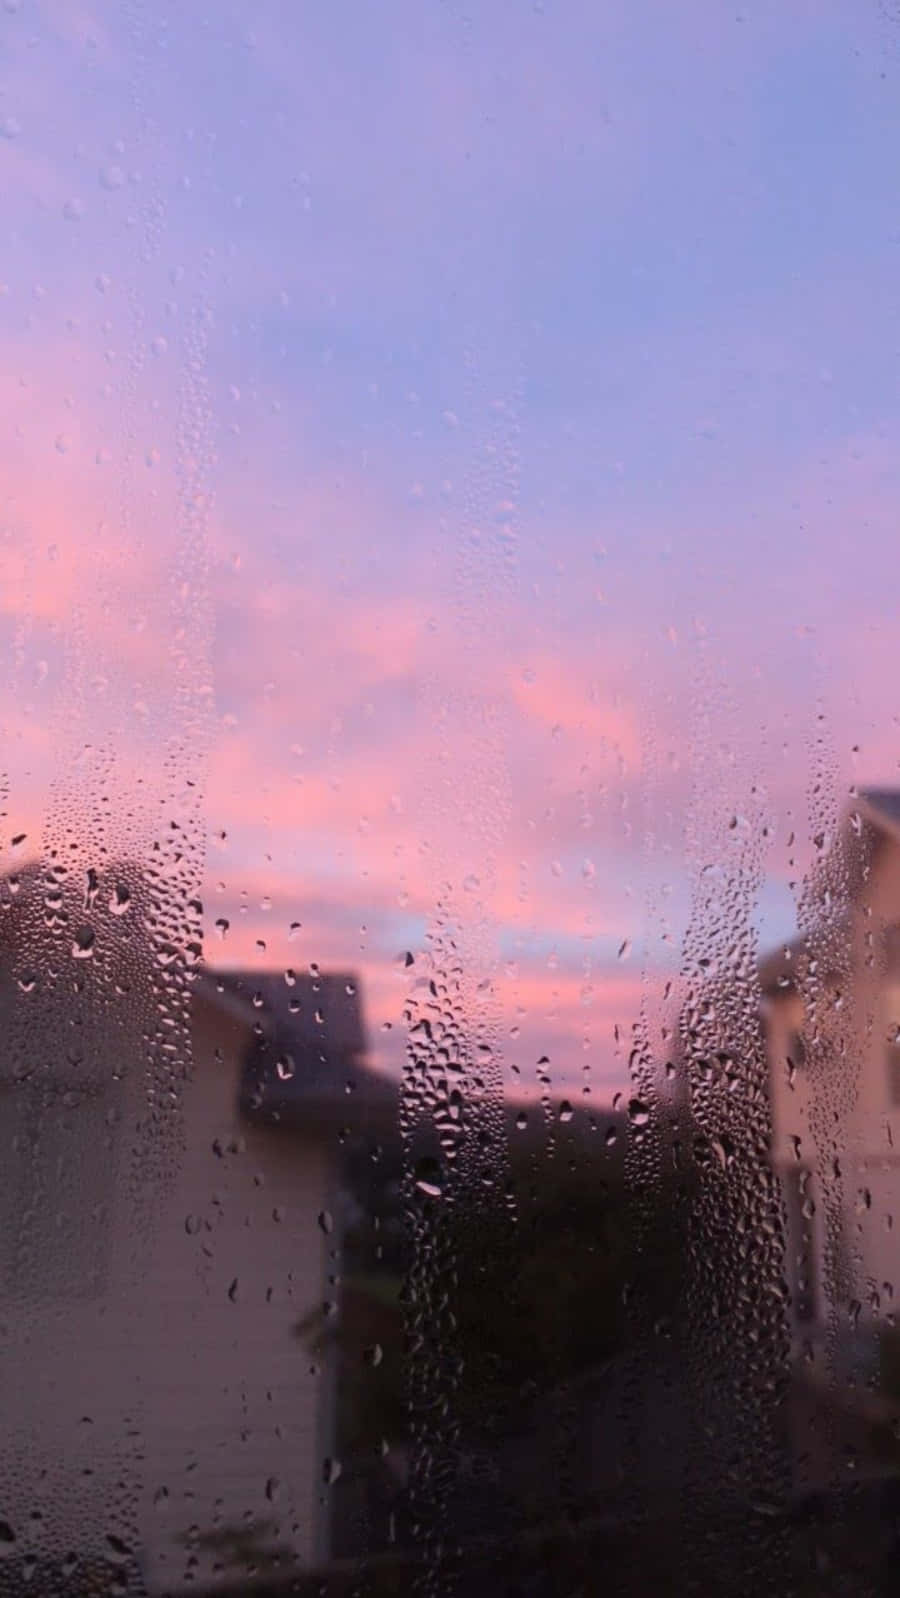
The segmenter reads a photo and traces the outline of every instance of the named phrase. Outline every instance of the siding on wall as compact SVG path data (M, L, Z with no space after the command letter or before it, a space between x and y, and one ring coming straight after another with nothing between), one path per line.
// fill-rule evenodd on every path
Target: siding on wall
M184 1106L185 1151L177 1184L169 1198L143 1294L141 1388L146 1428L146 1476L143 1495L142 1536L150 1585L175 1585L188 1574L208 1580L222 1551L203 1546L206 1535L237 1529L262 1548L282 1547L303 1566L312 1563L317 1553L322 1471L324 1377L295 1331L300 1318L323 1302L329 1240L320 1228L317 1217L327 1207L337 1144L332 1134L246 1127L237 1112L237 1043L244 1040L238 1027L225 1028L215 1011L198 1003L194 1033L194 1075Z
M134 1062L132 1103L110 1132L101 1093L96 1116L79 1104L68 1130L53 1123L59 1158L81 1181L88 1166L107 1201L100 1219L78 1214L78 1193L67 1206L72 1252L65 1280L79 1285L89 1264L102 1276L91 1293L61 1290L57 1271L42 1285L35 1245L18 1299L8 1297L0 1331L5 1379L0 1377L6 1459L16 1461L3 1513L17 1527L40 1505L55 1528L59 1555L102 1549L107 1529L129 1528L150 1592L177 1591L220 1574L233 1582L240 1574L206 1538L236 1529L261 1549L281 1546L293 1564L309 1565L321 1554L322 1460L329 1447L326 1374L310 1372L313 1360L294 1330L299 1320L323 1300L333 1238L317 1222L333 1191L338 1144L334 1131L248 1126L238 1112L239 1072L251 1025L197 996L193 1011L193 1064L177 1118L179 1148L169 1178L154 1189L155 1218L150 1237L135 1232L129 1207L147 1149L133 1135L141 1110L140 1061ZM28 1381L31 1347L41 1383Z

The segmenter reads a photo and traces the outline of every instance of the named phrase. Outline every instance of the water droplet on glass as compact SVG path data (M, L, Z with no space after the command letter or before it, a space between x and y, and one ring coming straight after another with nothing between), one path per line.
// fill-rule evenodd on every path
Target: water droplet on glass
M112 191L121 188L125 181L125 173L120 165L112 163L103 167L99 174L99 180L103 188Z
M333 1232L334 1226L333 1217L329 1211L323 1209L318 1216L318 1224L321 1230L325 1235L329 1235Z
M278 1056L276 1063L276 1071L279 1078L283 1081L288 1081L293 1078L295 1071L295 1062L290 1054L285 1053Z
M634 1098L629 1102L628 1109L628 1116L633 1125L640 1127L647 1125L650 1118L649 1110L645 1103L638 1098Z
M383 1355L383 1351L380 1344L376 1343L366 1349L364 1353L364 1359L367 1365L376 1368L382 1363Z
M86 926L80 928L76 931L71 950L73 958L80 959L87 959L93 956L95 940L94 930Z
M131 903L130 893L125 885L117 883L114 887L109 903L111 913L120 917L126 913Z
M437 1161L431 1157L427 1157L420 1160L417 1164L415 1174L415 1187L427 1197L437 1199L441 1197L443 1191L440 1180L440 1168Z

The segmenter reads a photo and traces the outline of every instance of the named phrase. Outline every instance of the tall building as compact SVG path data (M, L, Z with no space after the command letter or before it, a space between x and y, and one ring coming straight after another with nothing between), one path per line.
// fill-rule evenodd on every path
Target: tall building
M900 792L868 789L852 799L833 840L816 839L822 857L807 894L801 935L762 960L760 974L772 1113L772 1158L781 1181L787 1222L786 1262L794 1353L795 1451L800 1475L815 1485L835 1473L895 1469L900 1459L895 1433L900 1412L900 1349L895 1322L895 1295L900 1287L897 1226L900 1222Z

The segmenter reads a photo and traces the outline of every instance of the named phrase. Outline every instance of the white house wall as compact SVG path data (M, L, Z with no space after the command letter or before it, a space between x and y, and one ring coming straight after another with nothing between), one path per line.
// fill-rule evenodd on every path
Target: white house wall
M29 1277L19 1297L8 1295L0 1328L0 1383L7 1471L2 1513L26 1547L29 1524L40 1526L40 1545L58 1555L108 1552L105 1533L126 1534L152 1592L174 1591L211 1579L217 1554L201 1546L207 1532L270 1522L264 1541L284 1545L298 1565L309 1566L323 1554L322 1457L331 1450L326 1381L293 1331L299 1319L323 1300L331 1239L317 1223L334 1187L336 1135L287 1133L242 1125L237 1110L238 1069L248 1030L198 1000L194 1010L194 1067L181 1107L182 1147L174 1180L158 1190L154 1245L145 1253L131 1223L129 1194L142 1175L133 1144L135 1120L125 1114L110 1128L100 1099L94 1109L69 1113L79 1124L45 1123L60 1140L61 1165L77 1150L80 1178L91 1172L109 1201L99 1220L85 1213L79 1234L93 1263L99 1227L105 1239L103 1281L96 1292L60 1296L53 1281L41 1295ZM5 1157L13 1140L8 1116L3 1125ZM139 1089L140 1060L131 1074ZM27 1380L32 1364L41 1380Z

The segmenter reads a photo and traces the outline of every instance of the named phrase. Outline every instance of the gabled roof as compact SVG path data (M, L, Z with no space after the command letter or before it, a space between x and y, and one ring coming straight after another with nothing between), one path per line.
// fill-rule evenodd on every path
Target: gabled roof
M850 800L846 808L836 844L845 843L850 832L860 834L860 821L880 835L900 844L900 790L881 788L864 788ZM810 939L804 935L799 935L787 944L782 944L761 957L758 967L759 979L764 995L770 1000L790 991L795 987L810 951ZM849 908L846 904L836 924L838 929L848 920ZM850 890L851 895L860 891L859 879ZM861 862L862 852L857 857Z
M367 1048L359 980L353 971L333 971L297 973L291 970L271 970L262 972L238 971L209 972L217 987L243 1001L269 1034L289 1032L296 1048L314 1052L324 1050L333 1056L361 1056Z
M900 841L900 790L881 788L868 788L860 791L856 801L855 808L867 816L876 825L888 831Z
M783 943L760 958L758 965L759 982L764 996L770 999L792 990L796 984L808 952L808 939L804 936L799 936L788 943Z
M199 979L199 988L210 1000L244 1016L252 1033L239 1088L240 1111L248 1121L294 1129L322 1120L348 1122L397 1113L399 1085L366 1063L367 1044L359 978L354 972L205 971Z

